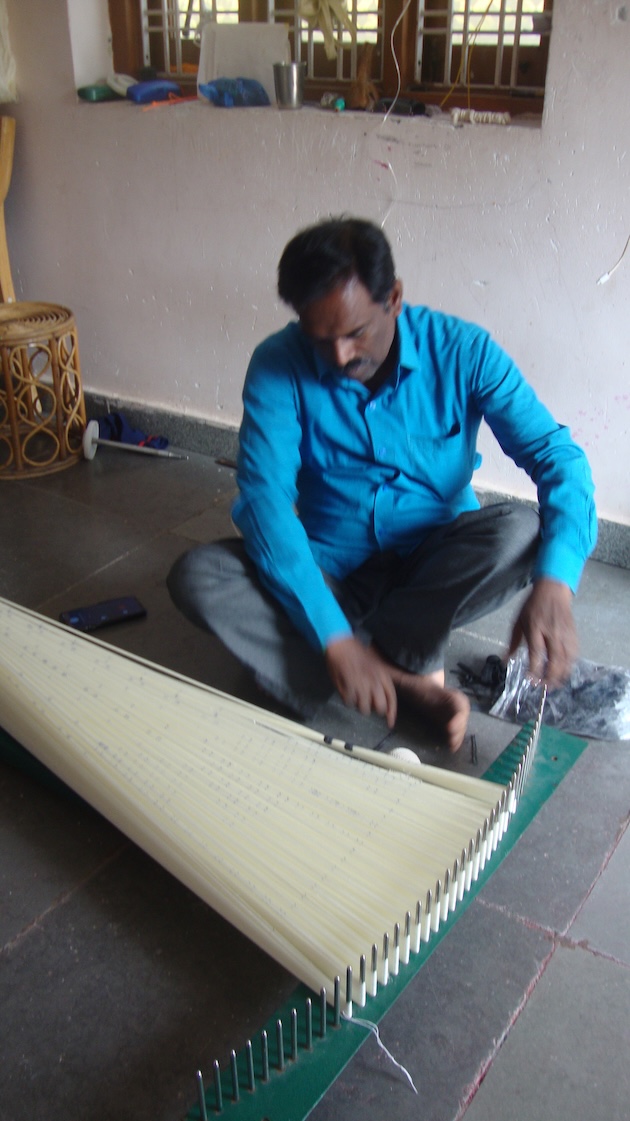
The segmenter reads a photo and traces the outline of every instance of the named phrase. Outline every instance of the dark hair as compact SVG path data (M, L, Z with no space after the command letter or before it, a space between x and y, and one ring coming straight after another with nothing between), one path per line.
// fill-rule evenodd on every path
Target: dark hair
M381 229L367 220L340 217L322 221L299 232L285 247L278 266L278 292L282 300L299 312L313 301L326 294L339 284L356 276L368 291L374 303L385 303L392 290L396 277L391 248Z

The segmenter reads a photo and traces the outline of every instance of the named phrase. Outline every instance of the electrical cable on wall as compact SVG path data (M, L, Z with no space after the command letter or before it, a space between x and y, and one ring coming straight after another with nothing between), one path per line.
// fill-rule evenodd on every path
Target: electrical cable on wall
M407 0L393 27L390 38L390 47L397 75L397 86L395 95L390 106L375 130L375 134L383 127L392 113L399 98L402 85L402 76L396 52L394 39L396 31L404 18L413 0ZM380 228L383 229L393 206L397 199L398 181L390 160L376 160L379 165L390 172L393 178L395 189L386 212L380 224Z
M619 258L615 264L611 269L600 276L597 281L597 285L600 286L608 282L614 273L620 266L630 245L630 234Z
M394 40L395 34L400 24L404 18L410 6L412 0L407 0L392 29L390 39L390 47L397 75L397 87L395 96L384 117L380 124L384 125L389 116L392 112L399 98L401 90L402 80L401 72L396 52Z
M490 0L473 31L469 34L465 46L463 42L460 63L455 80L440 104L440 109L444 106L453 93L460 79L464 66L466 62L466 83L468 108L459 108L451 110L452 124L457 127L464 123L506 125L511 122L511 115L507 112L480 111L471 109L470 105L471 95L471 64L472 54L477 38L494 2ZM394 110L400 96L402 84L402 77L394 40L396 31L407 13L412 0L407 0L392 29L390 39L390 46L397 76L397 85L396 92L391 104L374 132L383 127ZM385 161L376 159L376 163L390 172L394 181L395 190L380 226L383 228L397 199L398 181L390 160Z

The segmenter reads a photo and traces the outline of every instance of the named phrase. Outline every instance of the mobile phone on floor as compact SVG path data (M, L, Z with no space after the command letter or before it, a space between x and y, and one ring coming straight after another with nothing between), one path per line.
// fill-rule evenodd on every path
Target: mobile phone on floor
M61 622L83 632L90 632L115 623L145 617L147 613L143 606L135 596L127 596L100 602L96 604L62 612L59 617Z

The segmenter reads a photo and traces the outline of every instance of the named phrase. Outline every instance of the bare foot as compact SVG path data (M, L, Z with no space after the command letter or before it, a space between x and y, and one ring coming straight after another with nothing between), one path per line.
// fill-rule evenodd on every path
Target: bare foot
M461 747L466 733L470 711L470 705L466 696L458 690L446 688L444 684L444 675L443 671L427 675L415 675L399 671L393 675L397 691L401 697L416 708L433 724L439 728L443 735L449 751L456 752Z

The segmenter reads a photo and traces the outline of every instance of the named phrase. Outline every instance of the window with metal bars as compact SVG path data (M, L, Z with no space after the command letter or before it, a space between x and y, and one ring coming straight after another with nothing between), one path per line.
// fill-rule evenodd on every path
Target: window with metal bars
M334 58L326 50L323 32L301 16L299 0L216 0L139 0L141 46L143 67L152 67L161 75L184 79L195 72L199 56L199 43L202 24L207 19L222 23L256 20L288 24L293 57L307 62L308 79L338 82L350 81L356 77L358 55L362 45L368 43L378 49L378 57L382 57L383 5L377 0L345 0L342 6L347 13L347 23L334 19ZM381 79L380 67L377 63L373 77ZM110 0L110 10L116 1Z
M193 84L198 64L201 25L206 18L224 23L278 21L288 24L293 57L307 62L307 98L318 99L325 90L341 93L356 79L362 52L369 46L369 76L383 97L399 96L447 107L462 106L538 113L542 110L551 27L553 0L339 0L346 14L343 21L333 16L333 44L327 42L321 29L310 20L303 0L109 0L116 70L137 75L143 68Z
M437 89L481 92L542 97L544 93L552 6L547 0L420 0L418 11L418 48L415 63L415 81L423 89Z

